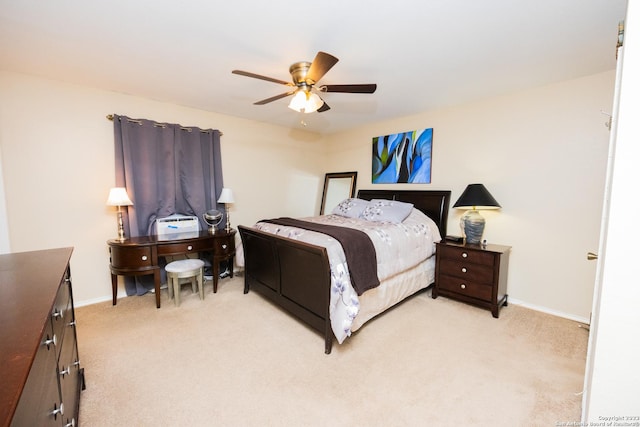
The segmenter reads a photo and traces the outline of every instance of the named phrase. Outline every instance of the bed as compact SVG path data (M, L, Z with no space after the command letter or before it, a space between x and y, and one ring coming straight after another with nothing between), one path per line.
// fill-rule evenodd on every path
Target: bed
M434 243L446 234L447 221L450 197L450 191L378 190L360 190L357 195L358 201L387 200L396 205L413 204L410 215L397 226L391 228L398 230L419 230L433 252L417 256L427 257L399 271L385 270L381 266L375 274L380 275L379 285L369 288L360 286L356 291L356 266L361 269L363 275L367 275L366 261L356 262L353 254L348 256L345 237L337 246L334 238L307 230L298 230L295 223L278 223L276 219L261 221L251 227L237 226L241 237L245 280L244 293L255 291L300 320L323 334L326 354L331 352L334 338L340 343L353 332L357 331L364 323L417 292L433 284L435 264ZM336 267L336 260L339 256L351 259L347 274L353 269L353 287L340 282L344 272ZM327 215L319 217L302 218L306 221L343 223L349 221L335 215ZM383 228L376 228L375 233L388 237ZM408 254L418 251L414 241L404 246L414 245ZM425 215L432 220L425 226L422 221ZM333 241L333 245L323 244L324 240ZM395 260L406 258L402 255Z

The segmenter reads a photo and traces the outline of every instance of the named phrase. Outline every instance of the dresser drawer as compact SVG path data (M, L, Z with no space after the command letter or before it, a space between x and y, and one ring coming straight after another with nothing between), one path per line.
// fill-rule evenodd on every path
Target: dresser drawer
M442 274L438 278L438 282L437 284L440 290L454 292L458 294L488 302L492 300L492 292L493 288L491 285L483 284L454 277Z
M494 254L490 252L472 250L462 247L439 245L438 252L440 257L448 259L456 260L456 262L462 262L486 265L490 266L493 265L494 259Z
M205 240L199 240L201 241L185 242L163 244L158 246L158 256L172 255L194 253L211 250L210 242Z
M69 282L63 281L59 288L50 317L54 335L55 335L58 342L58 349L63 340L66 330L66 325L73 320L71 305L70 288Z
M111 258L111 267L121 269L134 268L151 267L154 265L153 260L152 246L134 246L130 247L124 246L110 246Z
M460 278L464 280L468 280L490 285L493 283L494 277L494 269L492 263L488 266L480 264L475 264L465 261L461 261L447 258L443 258L440 262L440 273Z

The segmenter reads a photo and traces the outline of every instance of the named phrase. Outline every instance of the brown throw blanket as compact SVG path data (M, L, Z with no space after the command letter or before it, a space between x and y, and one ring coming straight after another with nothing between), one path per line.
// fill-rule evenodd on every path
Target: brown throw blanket
M377 287L380 283L377 274L377 259L373 243L367 234L359 230L344 227L334 226L304 221L286 217L264 220L260 222L267 222L286 226L290 226L326 234L338 240L343 247L352 284L358 295L362 295L365 291Z

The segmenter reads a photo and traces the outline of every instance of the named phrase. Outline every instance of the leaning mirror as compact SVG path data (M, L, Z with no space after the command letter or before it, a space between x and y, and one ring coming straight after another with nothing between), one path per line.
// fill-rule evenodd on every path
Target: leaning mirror
M349 198L354 197L355 193L357 174L357 172L342 172L338 173L327 173L325 176L324 186L320 210L320 215L324 215L328 214L343 200Z

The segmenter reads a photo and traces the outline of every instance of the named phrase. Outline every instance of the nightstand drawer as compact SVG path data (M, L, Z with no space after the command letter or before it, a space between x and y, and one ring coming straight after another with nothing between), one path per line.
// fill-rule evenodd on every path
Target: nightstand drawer
M487 265L475 264L469 262L456 260L447 258L443 258L440 262L440 273L457 277L462 279L491 285L494 280L494 269L492 264Z
M464 262L492 266L494 261L494 253L476 250L471 250L464 247L442 245L438 248L440 257L454 260L457 262Z
M491 285L487 285L465 280L455 277L444 275L440 275L437 284L440 289L446 291L455 292L455 293L484 301L491 301L492 297L492 291L493 289Z

